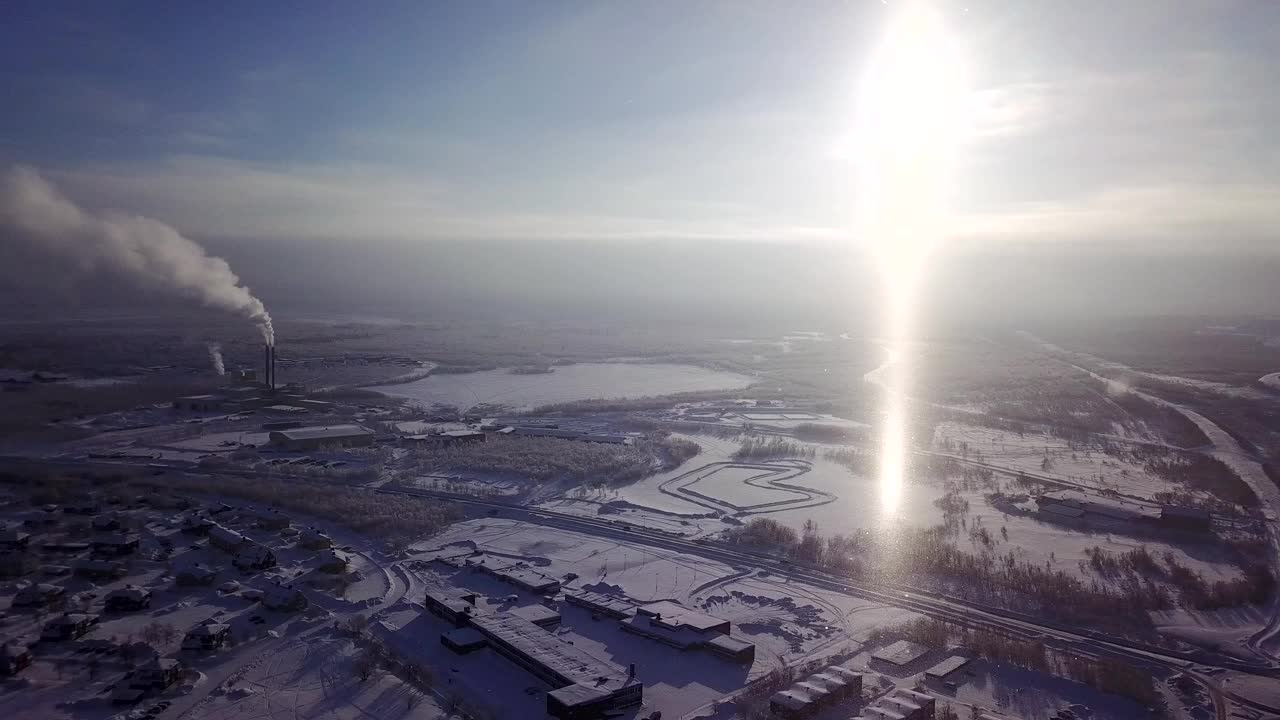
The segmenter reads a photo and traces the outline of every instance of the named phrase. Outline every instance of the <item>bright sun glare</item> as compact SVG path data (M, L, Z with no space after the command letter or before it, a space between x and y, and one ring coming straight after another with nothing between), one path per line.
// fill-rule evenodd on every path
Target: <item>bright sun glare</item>
M908 346L912 332L914 302L921 269L932 249L948 234L946 213L955 147L967 120L965 111L966 86L961 55L936 10L916 4L895 15L871 61L861 89L857 122L858 166L857 232L861 241L871 246L880 269L883 288L884 332L888 346L884 423L881 434L879 479L881 504L886 519L894 515L900 499L909 448L906 396L910 378Z

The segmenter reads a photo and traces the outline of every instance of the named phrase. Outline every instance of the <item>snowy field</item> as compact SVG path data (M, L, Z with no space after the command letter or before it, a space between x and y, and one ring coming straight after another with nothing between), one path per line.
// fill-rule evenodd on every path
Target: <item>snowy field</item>
M379 387L379 391L389 395L411 399L426 405L440 404L464 408L482 404L499 404L515 409L529 409L541 405L596 398L633 398L699 391L738 389L747 387L753 379L739 374L712 370L690 365L615 363L586 363L555 367L553 372L540 374L516 374L503 369L462 374L439 374L409 383Z
M378 672L363 682L355 668L359 651L350 639L323 635L289 643L246 667L237 676L218 689L186 716L192 720L225 720L251 718L258 720L354 720L358 718L376 718L390 720L409 718L429 720L448 716L437 700L386 672Z
M1240 578L1242 573L1221 548L1205 543L1184 542L1176 545L1153 538L1140 538L1083 527L1076 529L1059 524L1042 522L1033 516L1006 513L990 505L981 492L962 493L971 506L966 521L970 529L980 525L990 533L993 541L991 551L1000 557L1012 552L1016 559L1037 565L1049 567L1086 578L1097 578L1089 568L1080 569L1079 562L1087 562L1086 550L1097 546L1116 554L1144 546L1158 559L1169 553L1180 563L1203 575L1209 582ZM956 541L957 547L979 554L984 548L969 537L968 530L961 530Z
M953 422L946 422L938 424L931 447L933 451L1001 467L1012 472L1022 471L1100 490L1114 490L1122 494L1151 499L1157 492L1187 490L1186 486L1161 478L1148 471L1143 465L1105 454L1099 449L1072 449L1065 441L1045 434L1029 432L1022 434Z
M816 520L824 534L846 533L885 526L930 527L941 521L941 513L932 503L940 493L936 488L912 484L903 487L898 502L890 508L879 501L879 488L874 478L857 475L844 466L821 457L822 445L815 445L820 454L804 472L784 480L789 485L801 486L835 498L829 502L793 508L782 506L752 517L769 517L799 531L808 519ZM677 468L601 494L600 500L617 499L665 513L704 515L710 510L687 499L662 492L663 487L693 470L716 463L732 463L732 454L741 446L738 441L695 435L679 435L702 446L700 454ZM795 498L794 490L754 488L742 481L745 474L726 468L693 485L692 489L741 507L754 504Z

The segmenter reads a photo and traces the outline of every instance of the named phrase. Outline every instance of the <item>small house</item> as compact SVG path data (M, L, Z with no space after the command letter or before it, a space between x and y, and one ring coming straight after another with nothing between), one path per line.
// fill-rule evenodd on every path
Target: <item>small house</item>
M149 608L151 604L152 594L150 590L134 585L125 585L127 586L109 592L104 599L104 608L110 612L126 612L143 610Z
M187 633L182 644L183 650L192 650L209 651L218 649L224 646L228 639L230 631L229 625L210 620L197 626Z
M0 550L9 550L13 551L24 550L28 548L31 536L29 533L17 528L8 527L0 531Z
M291 525L291 521L289 517L280 511L273 508L269 508L256 514L256 521L259 528L271 530L280 530L287 528Z
M62 600L65 596L65 589L60 586L43 583L39 583L27 586L17 591L11 603L12 607L45 607Z
M332 542L331 538L319 530L313 527L308 527L301 532L299 539L299 544L305 548L320 550L332 547Z
M305 595L299 590L289 585L276 583L263 594L262 604L269 609L280 611L297 611L307 607L308 601Z
M233 564L242 571L256 571L274 567L277 562L273 552L268 548L260 544L249 541L242 546L233 559Z
M113 513L96 516L91 523L93 530L100 532L110 532L119 531L122 527L121 522L118 516Z
M225 551L235 553L243 544L247 542L245 537L239 533L219 525L215 524L210 528L209 533L210 543L216 547Z
M111 561L88 559L78 559L72 563L73 573L77 576L93 580L111 580L122 577L127 573L127 568L123 563Z
M62 641L76 639L90 632L99 622L99 616L95 614L73 613L67 613L48 622L44 627L41 634L41 639L47 641Z
M35 571L38 566L36 558L30 553L23 551L0 550L0 578L11 578L23 576Z
M319 554L317 560L317 569L323 572L335 574L346 572L350 561L350 557L347 553L334 549L329 549Z
M170 658L164 658L156 657L136 671L135 675L128 681L131 686L148 690L162 690L173 684L181 677L182 667L178 660Z
M200 564L192 564L176 570L174 574L176 584L184 586L207 585L212 583L216 576L216 572L212 569Z
M188 514L183 517L181 528L181 532L198 535L207 535L215 525L213 520L203 513L198 512Z
M6 642L0 649L0 675L13 676L32 663L32 654L26 646Z
M92 546L95 552L103 554L121 556L135 553L140 546L140 537L136 534L126 534L114 533L100 536L92 540Z

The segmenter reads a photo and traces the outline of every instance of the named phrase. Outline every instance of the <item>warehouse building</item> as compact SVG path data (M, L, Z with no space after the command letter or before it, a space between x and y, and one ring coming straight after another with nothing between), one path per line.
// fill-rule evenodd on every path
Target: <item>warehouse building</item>
M640 704L642 700L643 686L635 680L634 675L609 662L597 658L574 645L567 643L529 621L507 612L471 617L471 625L485 637L490 647L557 689L547 694L547 712L554 717L568 719L599 717L618 709Z
M886 665L896 669L906 668L916 663L930 651L927 647L905 640L899 640L879 650L872 654L872 660Z
M752 662L756 653L754 644L730 636L731 625L729 621L685 607L672 601L662 601L637 607L634 615L619 621L623 630L648 637L662 643L685 650L702 648L720 656L739 662Z
M290 451L302 451L334 446L349 447L373 445L376 433L357 425L347 424L343 425L302 427L284 430L272 431L269 435L271 444Z

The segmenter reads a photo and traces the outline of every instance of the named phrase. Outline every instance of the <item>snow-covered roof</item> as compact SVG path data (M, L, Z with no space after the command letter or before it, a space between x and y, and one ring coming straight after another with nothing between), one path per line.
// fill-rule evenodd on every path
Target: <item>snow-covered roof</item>
M99 616L95 614L73 613L68 613L55 618L47 623L47 626L64 626L77 625L81 623L90 622L97 620Z
M15 595L15 599L41 597L51 594L61 594L66 591L63 587L55 585L43 583L38 583L21 588Z
M214 622L209 622L197 626L187 633L188 635L195 636L206 636L217 635L230 629L230 625Z
M896 665L904 665L915 661L927 652L928 648L906 640L899 640L876 652L872 655L873 659L884 661Z
M139 586L133 585L128 585L111 591L103 599L108 601L114 598L119 598L138 601L143 600L151 595L150 591Z
M290 440L313 440L336 439L370 436L374 434L371 430L352 424L324 426L314 426L274 431L271 435L278 435Z
M8 643L0 647L0 656L9 659L14 659L22 657L30 653L29 649L25 646Z
M774 693L770 699L771 704L775 704L793 711L802 711L808 708L814 701L804 689L794 687Z
M507 613L473 616L471 622L480 632L496 640L567 684L584 684L610 692L628 684L629 680L625 671L611 662L595 657L579 647L568 643L529 621Z
M93 540L93 544L110 545L125 545L139 542L140 538L137 534L131 534L111 533L96 536Z
M677 628L688 628L701 632L707 631L722 626L729 621L691 609L671 601L659 601L641 606L637 609L639 613L652 616L659 620L664 624Z
M245 537L239 533L219 525L215 524L210 530L210 537L216 541L232 545L236 545L245 541Z
M962 668L969 663L969 659L962 656L953 655L938 663L926 671L926 675L939 678L943 678L948 675Z

